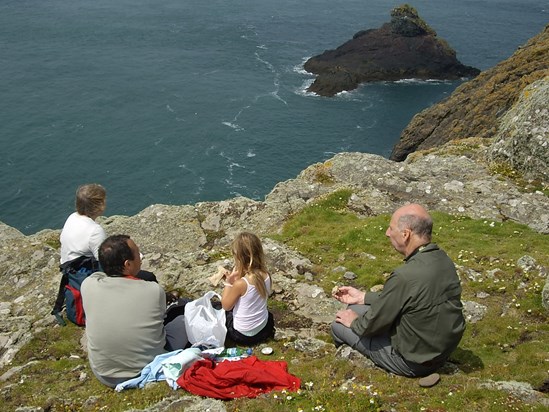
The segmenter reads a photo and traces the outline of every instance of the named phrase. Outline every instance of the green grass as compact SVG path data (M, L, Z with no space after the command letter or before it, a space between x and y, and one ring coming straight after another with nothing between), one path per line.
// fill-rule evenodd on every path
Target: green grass
M299 393L272 392L257 399L240 399L224 403L228 411L353 411L400 410L453 411L457 410L488 411L516 410L521 411L543 411L543 406L529 404L504 392L478 388L478 382L488 380L513 380L530 383L534 387L540 387L548 378L549 329L546 310L541 306L541 290L546 280L535 272L525 273L516 266L517 259L529 254L541 265L549 268L549 237L535 233L525 226L509 221L500 223L434 212L434 241L447 251L457 265L477 271L481 276L474 281L462 274L463 299L475 301L488 307L487 313L481 321L468 325L460 346L452 355L451 361L459 367L460 373L443 372L441 384L429 389L420 389L416 380L390 375L380 370L367 368L336 358L334 345L328 345L318 353L297 352L289 340L268 342L274 349L274 354L267 357L258 353L259 358L287 361L290 372L301 378L302 388ZM101 410L112 411L146 408L166 397L185 393L181 390L174 393L164 382L153 385L144 390L131 390L119 394L99 384L93 377L79 343L82 329L70 325L64 328L53 327L40 333L16 355L12 366L27 364L30 360L39 361L24 368L15 380L17 385L0 384L0 399L6 410L14 410L18 405L39 406L51 411ZM344 284L343 274L332 271L336 266L343 266L357 274L354 285L363 289L383 282L383 275L402 263L402 256L393 250L385 234L390 215L360 218L346 209L351 191L338 191L291 217L280 234L271 236L296 249L315 264L315 282L329 292L334 283ZM286 301L271 299L269 306L289 329L301 322ZM329 342L330 338L325 333L318 335L319 339ZM475 297L478 292L488 293L486 298Z

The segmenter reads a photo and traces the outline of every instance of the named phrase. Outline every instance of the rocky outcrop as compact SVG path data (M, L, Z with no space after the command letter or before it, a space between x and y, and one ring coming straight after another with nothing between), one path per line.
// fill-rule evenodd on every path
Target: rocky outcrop
M332 96L342 91L354 90L360 83L376 81L392 81L409 78L426 79L455 79L476 76L480 70L461 64L456 58L456 54L445 41L438 38L436 32L421 19L414 8L406 5L393 9L391 13L391 22L384 24L381 28L362 31L355 34L352 39L335 49L310 58L304 65L304 69L319 76L307 90L323 96Z
M543 79L535 82L523 90L516 105L506 113L500 124L498 133L489 153L490 161L502 161L508 163L512 169L519 171L525 179L536 180L549 184L549 75Z
M429 154L413 157L400 164L376 155L356 153L342 153L323 163L310 166L295 179L279 183L263 202L240 198L217 202L204 202L191 206L152 205L134 216L111 216L100 221L109 234L128 233L140 245L144 255L143 268L154 271L162 285L181 288L197 296L212 288L207 279L223 261L223 252L237 231L252 230L263 236L278 231L288 216L329 193L344 187L353 191L347 208L360 216L387 214L406 202L419 202L431 209L493 221L512 220L525 224L542 233L549 233L549 200L543 193L523 193L510 181L500 176L493 176L482 163L463 155ZM16 232L4 230L15 235L0 238L0 366L9 362L20 347L30 340L32 336L53 321L49 314L58 283L59 231L45 230L31 236L19 236ZM279 242L264 237L265 248L269 257L278 298L289 303L291 310L308 321L290 333L282 328L279 333L301 337L313 337L327 325L339 305L321 289L304 276L313 265L306 258Z
M450 97L416 115L402 133L399 141L394 147L390 157L392 160L403 161L409 153L438 146L452 140L472 137L491 138L495 137L500 129L500 122L502 118L523 95L523 100L528 100L531 96L522 94L527 86L549 75L549 25L544 30L521 47L508 59L458 87Z

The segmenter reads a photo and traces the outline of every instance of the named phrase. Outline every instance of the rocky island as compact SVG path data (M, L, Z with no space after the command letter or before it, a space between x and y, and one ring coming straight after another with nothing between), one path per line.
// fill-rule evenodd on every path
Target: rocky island
M304 65L304 69L319 76L307 90L323 96L332 96L342 91L355 90L362 82L387 81L394 81L402 79L442 79L451 80L476 76L480 71L475 68L463 65L457 60L455 51L443 40L437 37L436 32L423 21L413 7L404 4L392 10L390 22L377 29L364 30L355 34L353 38L334 50L327 50L323 53L309 59Z

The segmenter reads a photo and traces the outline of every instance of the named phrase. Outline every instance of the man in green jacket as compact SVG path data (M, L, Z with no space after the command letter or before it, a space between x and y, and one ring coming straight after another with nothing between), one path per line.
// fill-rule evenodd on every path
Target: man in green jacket
M395 269L386 282L381 293L363 292L348 286L339 287L333 294L336 299L349 305L347 309L338 311L332 326L332 335L336 346L347 344L369 358L378 366L395 374L411 377L429 375L442 365L459 344L465 328L461 299L461 288L454 264L444 251L431 241L433 221L427 211L421 205L411 204L399 208L393 215L386 233L395 249L405 256L405 263Z

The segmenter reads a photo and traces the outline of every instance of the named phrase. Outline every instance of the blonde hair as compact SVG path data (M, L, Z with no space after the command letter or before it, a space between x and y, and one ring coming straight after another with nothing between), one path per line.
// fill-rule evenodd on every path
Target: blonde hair
M79 187L76 192L76 198L75 202L76 210L80 215L84 215L94 219L102 213L105 204L106 194L104 187L99 184L87 184Z
M248 232L242 232L236 236L232 243L231 248L233 256L235 260L235 270L243 276L249 274L251 278L251 282L257 289L259 293L264 299L268 299L268 293L263 276L267 272L264 253L261 241L255 234Z

